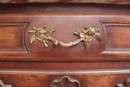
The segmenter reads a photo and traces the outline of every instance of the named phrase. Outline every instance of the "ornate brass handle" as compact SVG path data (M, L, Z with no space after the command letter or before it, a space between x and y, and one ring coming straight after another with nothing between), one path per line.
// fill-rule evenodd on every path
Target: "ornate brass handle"
M79 39L76 40L72 42L66 43L62 43L64 42L59 41L52 37L52 35L55 30L46 30L46 29L45 27L41 28L32 27L34 28L33 30L29 30L29 31L32 35L30 39L30 43L31 43L36 40L40 41L41 42L46 46L44 47L48 47L49 40L50 41L51 41L55 44L53 45L67 47L73 46L81 42L83 42L83 46L84 44L85 48L88 48L90 43L94 38L99 41L101 42L102 38L101 40L101 36L98 32L100 31L95 28L89 27L85 27L83 31L81 32L74 32L74 33Z

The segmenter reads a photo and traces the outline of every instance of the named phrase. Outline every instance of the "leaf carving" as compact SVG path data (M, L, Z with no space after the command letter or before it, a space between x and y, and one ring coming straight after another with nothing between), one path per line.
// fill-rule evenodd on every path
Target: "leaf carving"
M73 33L79 38L77 40L69 42L70 43L64 43L60 41L59 41L56 39L52 37L52 35L55 30L50 29L52 30L46 30L46 29L45 27L41 28L32 27L34 28L33 30L29 30L29 31L32 35L30 39L30 43L32 43L36 40L40 41L41 42L42 42L45 47L48 47L48 44L50 41L54 43L54 45L59 46L68 47L73 46L81 42L83 42L83 46L84 44L85 48L88 48L90 43L91 43L93 39L95 39L101 42L102 39L100 34L98 32L100 31L95 28L89 27L85 27L84 30L80 31L82 32L77 32L77 31Z
M30 38L30 43L34 43L32 42L36 40L36 39L35 35L32 35Z
M79 81L71 78L67 76L63 76L63 77L56 79L51 82L50 87L80 87L80 85Z
M95 36L96 40L100 41L101 43L102 39L102 38L100 34L96 33Z

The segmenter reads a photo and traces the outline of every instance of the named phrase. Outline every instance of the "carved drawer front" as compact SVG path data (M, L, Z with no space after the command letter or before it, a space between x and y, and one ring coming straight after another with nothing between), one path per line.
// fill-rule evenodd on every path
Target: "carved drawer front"
M54 71L42 71L29 70L31 71L25 70L14 70L16 71L8 70L1 70L0 73L0 87L130 87L130 70L94 70L88 71L90 70L84 71L61 71L60 70Z
M0 60L14 60L45 61L92 61L125 60L130 60L130 16L113 16L105 15L107 16L99 15L98 16L92 15L60 15L53 15L55 14L49 15L32 15L30 14L29 16L23 15L19 15L7 16L1 15L0 18Z

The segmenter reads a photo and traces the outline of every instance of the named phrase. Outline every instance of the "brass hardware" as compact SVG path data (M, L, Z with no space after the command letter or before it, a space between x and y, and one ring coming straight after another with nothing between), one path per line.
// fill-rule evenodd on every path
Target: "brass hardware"
M50 87L81 87L80 84L80 82L79 81L74 79L67 76L63 76L63 77L55 79L51 82Z
M50 41L51 41L55 44L53 45L67 47L73 46L81 42L83 42L83 46L84 44L85 48L88 48L90 43L94 38L99 41L101 42L102 38L101 40L101 36L98 32L100 31L95 28L89 27L85 27L83 31L81 32L77 32L77 31L73 33L80 39L78 39L72 42L66 43L62 43L64 42L59 41L52 37L52 35L55 30L46 30L46 29L45 27L41 28L32 27L34 28L33 30L29 30L29 31L32 35L30 39L30 43L31 43L36 40L40 41L41 42L46 46L44 47L48 47L49 40Z
M13 87L10 85L5 85L1 79L0 81L0 87Z

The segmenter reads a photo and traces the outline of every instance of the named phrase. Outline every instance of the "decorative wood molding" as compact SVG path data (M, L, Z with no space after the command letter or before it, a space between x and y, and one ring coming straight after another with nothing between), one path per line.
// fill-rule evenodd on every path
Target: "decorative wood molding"
M116 87L129 87L130 85L130 78L129 78L123 83L117 84Z
M67 76L63 76L63 77L56 79L51 82L50 87L80 87L80 85L79 81L74 79Z
M88 74L86 75L93 74L126 74L130 73L130 70L128 69L105 69L101 70L103 69L91 70L35 70L37 69L31 70L24 70L26 69L21 70L15 69L16 70L12 69L7 69L5 70L0 70L0 74L17 74L15 73L20 74L24 74L22 75L27 74L40 74L55 75L63 75L63 73L64 71L64 74L69 75L85 75Z
M25 41L25 34L27 26L29 22L24 21L26 22L19 21L21 22L7 21L0 21L0 43L1 41L0 46L0 54L26 54L30 53L30 50L29 50ZM7 36L9 37L6 37Z
M126 41L129 42L130 42L129 39L125 39L128 37L130 37L129 32L130 34L130 28L129 30L130 26L130 21L124 20L126 21L115 20L117 21L109 20L103 20L105 21L100 21L101 24L104 30L105 37L104 39L105 45L104 50L100 53L103 54L115 54L113 55L122 54L129 54L130 52L130 46L128 42L126 45ZM121 37L119 36L124 35L125 33L125 37ZM114 37L117 36L119 37ZM122 42L119 41L121 40ZM126 32L127 30L127 34Z
M13 87L10 85L5 85L1 79L0 81L0 87Z

